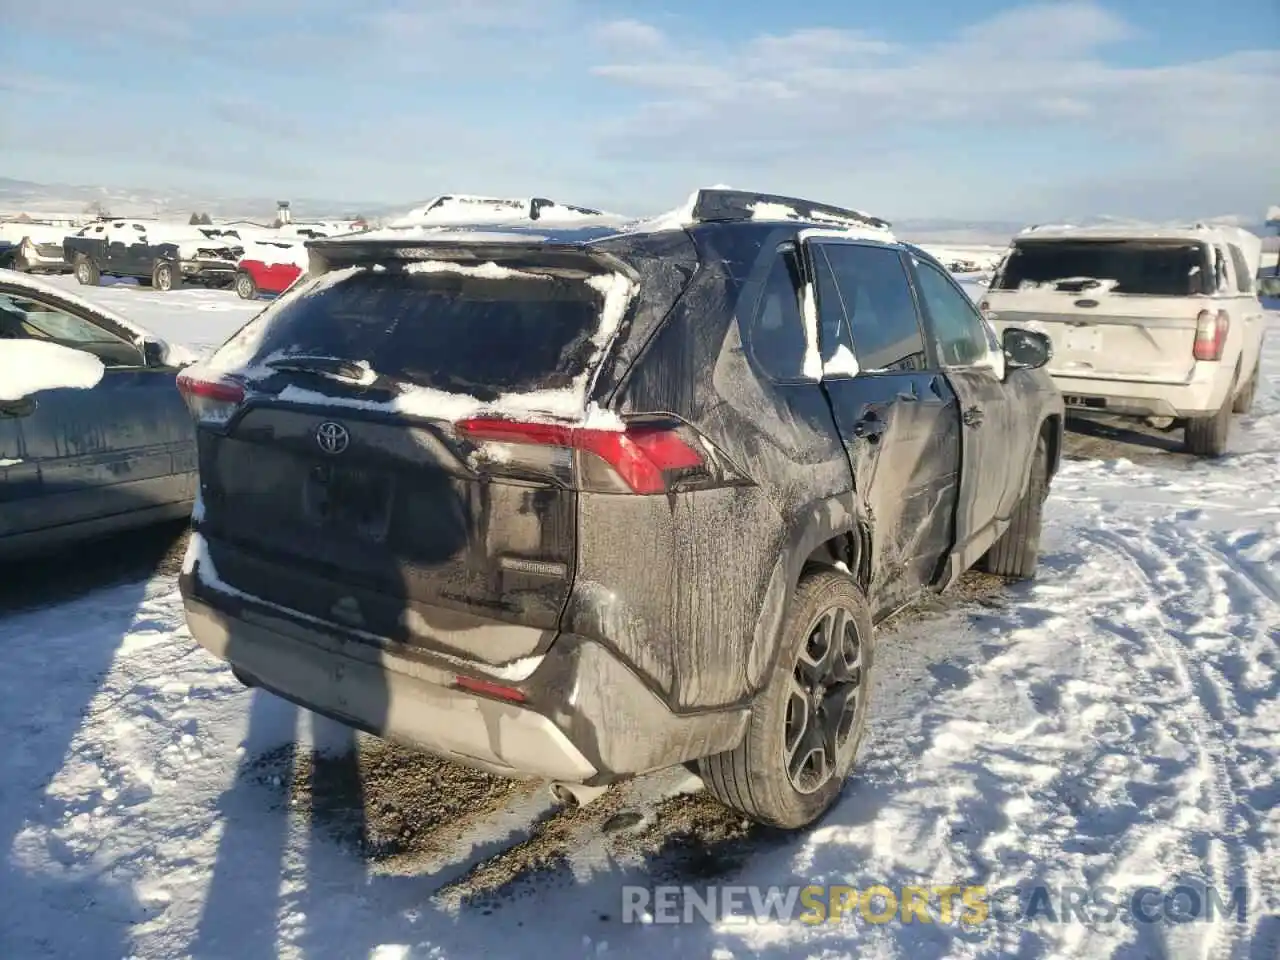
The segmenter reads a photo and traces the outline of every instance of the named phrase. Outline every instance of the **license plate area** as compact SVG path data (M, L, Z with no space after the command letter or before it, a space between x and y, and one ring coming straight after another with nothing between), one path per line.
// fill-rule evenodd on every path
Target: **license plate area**
M1073 327L1066 329L1063 333L1062 340L1064 349L1071 352L1098 353L1102 347L1102 330L1096 327Z
M385 541L389 529L394 486L390 475L364 469L328 464L316 464L308 472L303 491L303 512L310 522L334 533L378 542Z

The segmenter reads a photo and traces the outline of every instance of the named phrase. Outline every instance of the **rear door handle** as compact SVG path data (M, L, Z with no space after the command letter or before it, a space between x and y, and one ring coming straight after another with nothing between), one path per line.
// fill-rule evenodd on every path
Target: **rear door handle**
M917 391L915 382L913 380L908 387L900 389L897 393L897 399L901 401L910 402L915 402L919 400L919 395Z
M964 410L962 417L963 422L966 426L977 427L982 424L984 417L984 412L979 406L972 406Z

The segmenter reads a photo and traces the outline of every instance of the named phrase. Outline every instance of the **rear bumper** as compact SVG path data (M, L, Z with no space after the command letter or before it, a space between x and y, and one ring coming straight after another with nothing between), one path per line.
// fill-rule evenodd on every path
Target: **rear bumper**
M1220 364L1200 362L1189 382L1180 384L1074 377L1053 373L1052 378L1063 396L1066 412L1070 414L1103 413L1137 417L1182 417L1211 415L1219 410L1225 401L1230 386L1232 367Z
M746 730L747 708L688 715L675 715L639 677L600 644L562 634L527 679L512 681L481 672L467 675L519 689L527 699L520 704L457 688L458 664L389 643L378 644L245 597L225 594L199 580L198 568L184 572L181 581L189 627L197 642L259 685L295 703L365 731L504 776L602 784L733 748Z
M18 248L18 255L29 271L65 271L71 268L60 251L42 250L38 247L33 250L29 248Z

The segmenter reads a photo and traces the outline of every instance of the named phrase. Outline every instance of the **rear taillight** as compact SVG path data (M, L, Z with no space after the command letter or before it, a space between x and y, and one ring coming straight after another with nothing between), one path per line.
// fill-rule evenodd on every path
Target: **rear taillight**
M1206 310L1198 314L1193 352L1194 358L1198 361L1217 361L1221 359L1229 331L1230 322L1228 314L1224 311L1213 313Z
M456 424L460 436L475 444L475 465L505 475L554 480L571 488L599 492L653 494L716 484L737 477L693 430L683 423L630 424L623 431L485 418L473 418Z
M225 378L199 376L185 371L177 376L177 386L194 418L198 423L211 426L222 426L228 423L243 403L245 392L243 385L236 381Z

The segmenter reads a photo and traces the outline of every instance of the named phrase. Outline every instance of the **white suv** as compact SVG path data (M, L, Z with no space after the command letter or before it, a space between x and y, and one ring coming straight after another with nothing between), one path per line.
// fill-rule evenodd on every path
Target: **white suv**
M1256 393L1265 319L1254 285L1261 258L1261 239L1239 228L1199 225L1173 228L1065 227L1031 228L1016 236L979 306L1001 334L1006 326L1036 330L1050 336L1054 355L1047 369L1063 394L1068 411L1184 421L1186 449L1201 456L1221 456L1226 450L1232 413L1247 412Z

